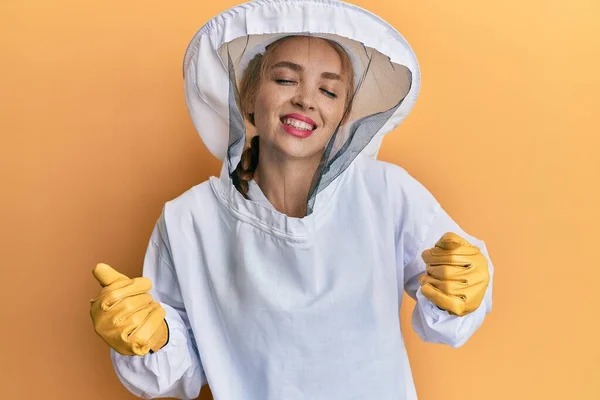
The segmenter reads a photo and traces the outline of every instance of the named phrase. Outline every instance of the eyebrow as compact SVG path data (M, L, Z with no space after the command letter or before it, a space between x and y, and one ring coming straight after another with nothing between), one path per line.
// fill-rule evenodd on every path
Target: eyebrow
M297 72L301 72L305 69L300 65L289 61L282 61L273 65L271 69L279 68L282 67L291 69ZM334 80L341 80L341 76L339 74L331 72L323 72L321 75L322 78Z

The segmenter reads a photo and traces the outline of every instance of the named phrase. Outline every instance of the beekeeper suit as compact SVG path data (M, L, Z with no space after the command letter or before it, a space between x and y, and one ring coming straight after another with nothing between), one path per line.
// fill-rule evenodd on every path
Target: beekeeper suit
M224 11L201 28L189 44L184 61L185 96L192 120L208 149L223 161L222 174L194 187L166 204L152 233L143 266L143 278L130 279L102 264L93 272L104 288L92 302L91 314L96 331L110 346L114 368L122 384L138 397L195 399L206 382L217 400L336 400L363 399L394 400L417 398L398 317L404 290L416 301L411 324L422 340L459 347L471 337L491 310L493 268L484 243L462 230L425 188L400 167L375 160L383 136L402 122L416 101L420 78L416 56L401 35L382 19L356 6L332 0L259 0ZM253 179L244 195L234 184L234 174L248 140L248 124L239 106L239 82L246 66L270 44L289 35L313 36L337 42L351 59L354 78L352 110L330 139L311 185L306 216L296 219L276 210Z

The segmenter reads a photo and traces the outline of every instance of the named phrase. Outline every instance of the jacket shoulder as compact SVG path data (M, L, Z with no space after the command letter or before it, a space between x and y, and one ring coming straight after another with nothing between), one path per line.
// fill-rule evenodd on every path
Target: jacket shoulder
M416 180L401 166L391 163L383 161L370 159L365 157L360 160L357 164L359 174L363 176L364 180L369 186L373 186L380 193L382 190L395 192L405 190Z
M167 218L174 218L178 216L195 214L199 212L203 212L208 209L214 207L215 200L215 196L209 179L198 184L190 188L176 197L170 200L165 203L163 212Z

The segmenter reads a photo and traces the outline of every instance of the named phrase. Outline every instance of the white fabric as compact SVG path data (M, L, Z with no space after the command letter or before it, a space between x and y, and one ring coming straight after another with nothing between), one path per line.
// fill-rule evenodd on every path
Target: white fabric
M209 151L221 160L225 159L229 142L229 102L228 93L229 81L227 61L218 55L223 45L237 38L249 35L273 34L272 40L284 34L309 32L313 36L337 35L363 44L389 57L391 62L406 66L412 72L412 86L403 102L362 152L372 158L376 157L383 137L402 122L415 104L420 88L420 71L416 56L407 42L398 31L382 19L364 9L344 2L331 0L258 0L239 5L223 12L206 23L195 35L187 49L184 61L184 85L186 104L193 123ZM245 59L264 49L265 42L245 54Z
M171 336L168 344L157 353L144 356L122 356L112 351L112 358L117 376L131 392L142 398L174 396L183 399L195 399L203 383L209 383L215 400L397 400L417 398L398 317L404 290L417 301L411 324L422 340L459 347L476 331L491 308L492 282L488 288L484 301L476 311L463 317L452 316L436 307L421 295L417 277L426 270L420 253L431 246L447 231L455 232L479 247L489 260L485 243L462 231L427 190L400 167L359 156L336 181L318 195L314 213L302 219L288 217L276 211L254 185L251 194L256 201L245 200L232 185L224 167L222 175L194 187L176 199L167 203L152 235L142 273L153 281L152 296L165 307Z

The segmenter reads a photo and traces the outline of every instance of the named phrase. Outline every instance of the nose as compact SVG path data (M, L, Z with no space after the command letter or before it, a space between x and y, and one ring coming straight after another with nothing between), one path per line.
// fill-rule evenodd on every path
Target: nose
M292 99L293 104L303 109L314 110L315 106L313 96L311 90L307 86L309 85L299 85L297 91Z

